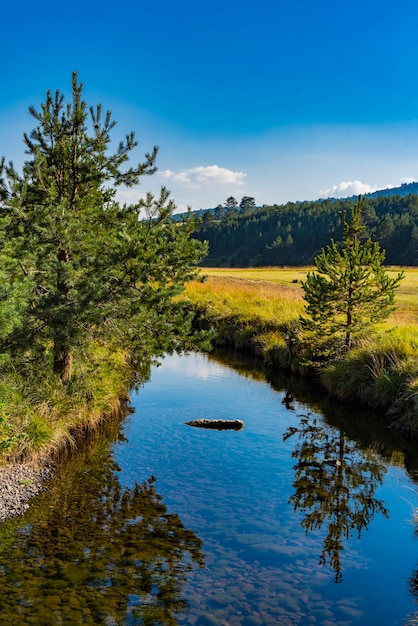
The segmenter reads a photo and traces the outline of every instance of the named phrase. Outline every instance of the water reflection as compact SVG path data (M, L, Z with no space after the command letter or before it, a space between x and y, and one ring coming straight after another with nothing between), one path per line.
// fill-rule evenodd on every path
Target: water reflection
M38 512L35 524L28 523L17 531L12 548L5 549L0 556L0 572L2 579L0 590L1 624L103 624L107 625L134 624L176 626L178 615L188 610L181 593L189 570L195 565L204 566L201 541L192 531L184 527L178 515L170 513L156 489L154 477L131 488L122 488L110 451L106 446L105 453L107 463L98 463L98 455L103 462L103 449L89 462L75 472L65 472L54 483L53 491Z
M373 496L377 487L382 484L384 469L379 456L371 449L361 450L357 443L347 438L344 433L322 426L317 417L309 414L301 417L298 427L289 427L283 436L284 440L297 435L297 444L291 456L297 461L293 468L295 472L295 479L292 486L295 490L290 499L295 511L299 511L304 515L301 525L307 532L326 527L326 533L320 560L321 564L329 563L335 572L335 582L341 582L342 577L341 553L344 548L344 540L348 540L354 533L360 538L361 532L366 529L377 512L388 518L389 514L383 502Z
M265 374L243 362L225 361L225 368L201 355L166 360L152 375L151 382L132 399L136 411L123 427L129 441L119 441L117 427L106 442L103 432L85 456L78 454L71 469L61 472L50 490L20 524L21 530L6 533L0 525L0 604L1 624L16 626L70 624L201 626L271 626L282 625L352 626L401 624L416 608L405 579L416 570L416 554L410 526L410 510L402 495L404 488L416 489L402 468L404 454L390 430L378 429L372 415L329 403L322 392L316 395L298 379L276 377L268 388ZM237 434L187 428L184 421L200 415L210 418L245 417L245 428ZM207 568L198 570L203 565L202 544L186 525L203 538ZM418 466L411 446L410 467ZM165 503L180 515L170 515ZM327 567L318 566L318 556ZM191 605L186 613L185 600Z

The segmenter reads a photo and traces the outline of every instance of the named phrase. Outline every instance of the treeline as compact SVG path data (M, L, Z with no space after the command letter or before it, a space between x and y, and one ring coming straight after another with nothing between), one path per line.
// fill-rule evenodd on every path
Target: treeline
M264 206L247 212L226 205L223 210L204 212L199 230L193 236L209 243L209 253L202 262L202 266L219 266L230 267L302 265L311 264L313 257L333 239L339 242L342 238L340 211L350 211L355 200L327 200L320 202L289 203L282 205ZM364 231L362 236L379 242L386 251L386 263L397 265L418 265L418 196L411 194L407 196L381 197L366 200L363 212Z

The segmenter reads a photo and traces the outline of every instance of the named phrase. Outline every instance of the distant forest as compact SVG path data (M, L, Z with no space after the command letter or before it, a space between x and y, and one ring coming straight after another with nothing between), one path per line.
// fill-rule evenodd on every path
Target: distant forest
M201 265L205 266L234 267L265 266L294 266L311 264L315 255L333 239L337 242L342 239L342 234L339 211L349 211L355 199L292 203L255 208L253 202L241 202L240 206L229 197L224 206L219 205L215 210L208 210L201 213L201 225L194 238L209 241L209 253ZM363 236L378 242L386 252L386 265L418 266L418 195L411 194L406 196L398 195L366 199L363 217L365 228Z

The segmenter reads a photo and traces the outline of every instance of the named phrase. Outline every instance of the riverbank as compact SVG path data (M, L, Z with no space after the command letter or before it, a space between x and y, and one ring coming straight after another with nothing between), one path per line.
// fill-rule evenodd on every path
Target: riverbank
M125 411L129 393L137 375L127 353L109 346L91 342L82 352L73 354L73 373L70 384L64 386L48 367L48 363L39 361L36 368L30 363L18 359L4 363L0 373L0 469L4 464L27 463L39 464L44 459L58 459L64 452L76 447L85 436L101 427L104 421L112 420Z
M73 363L73 377L70 385L62 385L57 378L49 374L47 369L32 371L17 362L12 369L4 365L0 382L0 491L0 523L26 512L32 499L46 489L50 480L54 476L56 466L73 451L81 449L93 434L106 426L117 422L126 412L129 392L134 383L134 371L127 354L105 346L90 343L90 353L76 354Z
M386 322L349 352L337 355L320 366L307 365L307 354L298 342L297 321L304 307L303 294L300 282L306 275L307 268L266 268L262 270L209 270L205 283L193 283L188 286L186 292L196 310L196 323L198 327L216 328L215 344L228 346L256 354L268 368L286 368L305 376L314 377L326 392L340 401L360 403L382 411L385 416L389 415L393 426L409 437L418 438L418 300L415 289L418 278L418 269L408 269L398 299L398 308Z
M55 470L52 462L48 460L36 465L32 463L10 463L6 465L0 466L0 523L17 516L24 514L29 507L31 500L47 488L48 481L53 477Z

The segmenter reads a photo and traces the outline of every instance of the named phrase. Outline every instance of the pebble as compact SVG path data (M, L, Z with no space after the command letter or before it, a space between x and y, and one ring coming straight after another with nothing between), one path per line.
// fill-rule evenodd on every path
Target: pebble
M38 494L45 490L47 481L53 476L54 469L51 462L46 461L39 465L28 463L12 463L0 466L0 523L17 516L24 514L29 507L29 501Z

